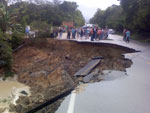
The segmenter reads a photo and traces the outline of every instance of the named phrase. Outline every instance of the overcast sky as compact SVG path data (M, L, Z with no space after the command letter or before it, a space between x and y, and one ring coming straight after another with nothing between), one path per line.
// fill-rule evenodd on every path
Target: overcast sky
M68 1L72 1L76 2L79 6L79 8L82 12L86 20L88 20L93 17L98 8L102 9L103 10L110 6L114 4L119 5L120 2L116 0L65 0Z

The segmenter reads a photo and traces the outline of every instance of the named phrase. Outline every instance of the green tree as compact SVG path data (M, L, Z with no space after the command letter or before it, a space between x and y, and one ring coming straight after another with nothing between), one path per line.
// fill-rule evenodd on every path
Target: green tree
M40 22L45 24L46 22L49 26L52 22L54 26L59 26L61 25L63 21L72 21L76 24L74 25L80 26L84 24L84 19L82 13L78 9L77 10L78 6L75 2L71 2L65 1L62 3L58 1L60 0L54 0L54 3L49 2L44 4L36 4L25 2L18 2L14 4L13 4L9 7L9 11L17 12L18 14L16 21L20 23L25 26L26 25L33 25L34 22L34 26L37 21L38 22L37 25Z
M98 9L93 18L90 19L90 23L94 24L98 24L101 28L105 28L107 26L108 28L112 28L118 30L116 31L122 32L124 24L124 17L125 19L123 12L122 13L122 9L121 7L116 5L111 5L113 6L109 7L105 10Z
M146 34L150 35L150 28L149 30L150 26L150 22L149 24L150 16L150 1L148 0L120 0L121 5L126 16L125 17L125 23L127 28L132 30L133 32L138 33Z
M105 13L106 12L100 9L97 9L97 11L94 16L94 17L90 19L90 23L94 24L98 24L100 27L104 28L105 26L105 14L104 16Z
M13 35L10 34L5 31L11 30L10 29L10 27L12 31L18 30L20 30L16 28L20 27L20 25L15 23L15 21L14 21L16 17L15 14L9 15L7 3L6 1L1 1L0 4L0 67L3 67L5 71L5 75L8 76L12 75L11 69L12 65L12 47L17 44L20 42L18 42L16 43L15 41L17 38L20 39L20 36L16 35L13 32ZM21 40L17 40L20 41L21 43Z
M3 2L0 2L0 27L3 32L4 33L5 33L9 24L9 20L8 13L6 9L6 7Z

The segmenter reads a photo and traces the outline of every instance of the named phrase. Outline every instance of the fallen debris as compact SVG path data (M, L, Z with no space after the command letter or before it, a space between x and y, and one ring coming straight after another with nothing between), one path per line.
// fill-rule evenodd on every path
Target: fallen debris
M101 59L93 59L93 60L89 62L86 66L81 69L76 73L75 74L74 76L78 77L83 76L83 77L87 75L100 63Z
M95 70L95 71L89 74L83 78L83 82L86 83L90 82L90 81L94 76L94 75L98 74L99 70Z

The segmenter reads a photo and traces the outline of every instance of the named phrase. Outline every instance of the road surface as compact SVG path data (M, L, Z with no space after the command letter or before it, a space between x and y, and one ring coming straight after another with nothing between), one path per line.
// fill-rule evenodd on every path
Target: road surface
M106 43L112 43L125 46L128 47L138 50L142 51L137 53L127 54L126 53L125 57L133 60L133 65L129 68L128 68L126 73L124 72L114 71L108 72L106 70L106 78L105 80L98 83L93 83L81 88L81 92L77 93L76 92L72 92L72 94L66 97L59 108L56 112L57 113L150 113L150 45L145 43L141 43L136 41L132 41L129 43L125 43L122 38L121 36L115 35L111 35L108 37L112 40L101 40L100 42ZM80 41L90 41L88 40L77 40ZM95 43L99 43L99 42L98 40L97 42L93 42Z

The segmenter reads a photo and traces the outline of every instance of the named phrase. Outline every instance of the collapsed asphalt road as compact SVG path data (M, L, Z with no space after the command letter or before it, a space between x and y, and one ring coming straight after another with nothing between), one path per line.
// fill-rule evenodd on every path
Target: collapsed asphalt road
M104 44L102 43L98 44L86 42L64 41L60 41L53 39L35 39L28 43L25 47L14 53L14 58L13 71L17 73L18 77L18 81L31 87L31 96L29 97L25 96L21 96L17 102L17 105L10 105L11 112L12 111L24 113L46 102L73 86L77 86L80 80L74 78L74 74L87 64L91 59L96 57L103 56L104 58L101 62L96 68L98 71L97 75L103 74L103 70L113 70L124 71L132 65L132 61L125 58L123 54L137 52L133 49L128 48L112 44ZM44 110L46 113L53 112L57 110L62 100L60 100ZM102 80L98 75L89 82L97 82Z
M133 63L131 67L126 69L126 72L120 71L111 70L107 70L103 71L104 77L103 75L103 80L100 82L89 84L83 86L81 85L78 90L74 92L70 95L66 97L59 108L55 113L108 113L149 113L150 111L150 106L149 108L150 102L150 89L150 84L149 80L150 76L149 77L150 69L150 57L149 59L150 53L150 44L138 42L136 41L132 41L129 44L122 41L122 36L112 35L109 37L114 40L112 41L102 41L100 42L107 43L112 43L126 46L127 47L131 47L141 51L136 53L125 54L125 58L131 59Z

